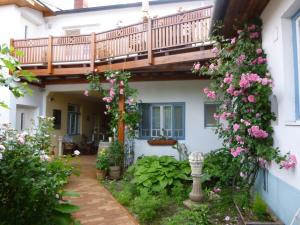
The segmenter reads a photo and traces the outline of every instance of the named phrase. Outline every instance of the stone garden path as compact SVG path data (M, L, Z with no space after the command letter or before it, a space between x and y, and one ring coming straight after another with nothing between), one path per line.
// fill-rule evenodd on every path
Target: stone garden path
M114 198L99 182L96 178L96 171L95 166L96 156L79 156L79 163L80 177L72 176L69 183L66 187L66 190L79 192L80 196L79 198L70 198L71 202L79 206L80 206L80 210L74 214L74 217L80 220L83 225L138 225L138 224L132 215L121 205L117 202Z

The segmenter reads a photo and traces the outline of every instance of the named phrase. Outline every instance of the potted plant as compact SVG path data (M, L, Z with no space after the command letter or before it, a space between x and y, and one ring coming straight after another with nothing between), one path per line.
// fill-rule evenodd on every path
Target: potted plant
M106 175L109 168L109 158L108 153L106 149L102 149L98 155L97 158L96 166L97 172L96 171L97 177L98 179L102 179L105 178Z
M113 141L108 149L109 165L109 177L112 179L116 180L120 178L121 174L121 166L123 158L124 147L123 144L119 143L118 141Z

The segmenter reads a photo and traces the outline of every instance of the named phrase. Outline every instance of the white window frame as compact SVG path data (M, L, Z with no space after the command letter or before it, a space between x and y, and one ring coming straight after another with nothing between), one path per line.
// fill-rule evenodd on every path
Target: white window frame
M152 104L150 108L150 136L153 137L159 137L163 135L164 136L168 137L168 138L173 136L173 105L171 104ZM166 107L170 107L171 109L171 129L168 129L167 131L167 135L163 134L163 130L166 131L165 127L164 129L165 120L164 113L164 108ZM159 107L160 109L160 129L154 129L153 126L153 108L155 107ZM153 132L157 133L155 134L157 135L153 135ZM168 135L169 131L171 134L172 135Z

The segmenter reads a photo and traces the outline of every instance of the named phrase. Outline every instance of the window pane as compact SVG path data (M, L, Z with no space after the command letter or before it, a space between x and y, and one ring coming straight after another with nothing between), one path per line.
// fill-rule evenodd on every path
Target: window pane
M163 107L164 113L164 136L166 136L171 137L172 135L172 107L170 106L165 106Z
M143 137L149 137L150 135L150 105L148 104L141 104L141 111L142 115L140 129L140 136Z
M205 127L212 127L217 126L218 121L216 119L215 121L214 114L217 112L218 104L206 104L204 105L205 115Z
M160 106L153 106L152 109L152 134L150 135L155 136L159 136L160 134Z
M184 113L183 106L179 105L175 105L174 108L174 127L173 129L174 137L183 137L184 135L184 123L183 125L184 119Z
M160 129L160 107L158 106L153 106L152 109L152 128L155 129Z

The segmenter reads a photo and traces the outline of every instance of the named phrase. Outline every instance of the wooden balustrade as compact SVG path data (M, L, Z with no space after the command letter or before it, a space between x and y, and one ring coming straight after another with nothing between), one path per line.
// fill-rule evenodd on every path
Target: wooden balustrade
M53 65L62 65L74 63L89 63L91 71L95 69L95 63L116 58L123 58L141 56L145 55L148 59L149 64L153 64L153 54L156 52L163 52L169 49L178 49L191 47L193 44L207 41L209 34L212 6L205 7L159 18L149 19L148 21L104 32L88 35L68 36L30 39L16 40L12 40L12 44L16 50L21 50L25 55L19 58L22 65L43 65L47 66L48 74L51 74Z

